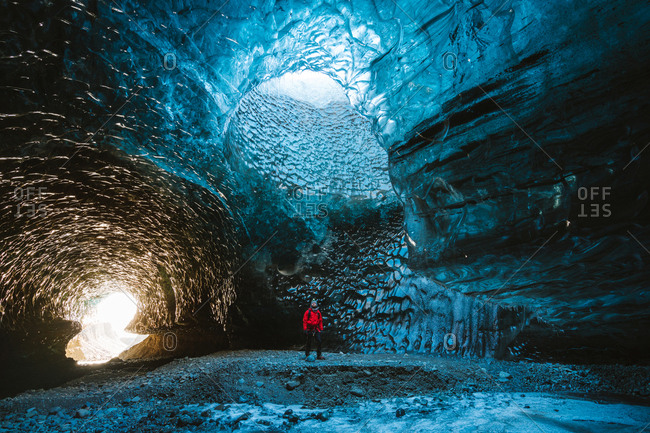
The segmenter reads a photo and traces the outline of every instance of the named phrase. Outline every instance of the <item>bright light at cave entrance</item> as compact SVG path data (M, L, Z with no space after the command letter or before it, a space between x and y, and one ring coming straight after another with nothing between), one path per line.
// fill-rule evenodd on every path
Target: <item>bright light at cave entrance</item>
M107 296L100 301L95 308L92 314L84 318L84 324L99 323L109 323L117 329L123 330L133 318L137 311L135 300L123 293L114 293Z
M124 330L135 315L137 311L136 303L134 299L122 292L116 292L99 299L82 320L83 330L69 342L66 348L66 355L81 364L105 362L115 357L125 350L144 340L148 336L129 333Z
M348 99L342 87L335 81L326 74L307 70L285 74L262 83L258 88L262 93L285 95L300 101L306 102L318 107L323 107L330 103L335 102L349 103Z

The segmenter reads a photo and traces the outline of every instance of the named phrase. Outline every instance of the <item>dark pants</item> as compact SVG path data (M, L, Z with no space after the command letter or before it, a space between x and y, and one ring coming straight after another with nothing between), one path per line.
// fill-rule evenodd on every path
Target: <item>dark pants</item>
M317 345L317 356L320 357L321 355L321 332L317 330L307 330L306 349L306 356L309 356L311 350L312 340L315 340Z

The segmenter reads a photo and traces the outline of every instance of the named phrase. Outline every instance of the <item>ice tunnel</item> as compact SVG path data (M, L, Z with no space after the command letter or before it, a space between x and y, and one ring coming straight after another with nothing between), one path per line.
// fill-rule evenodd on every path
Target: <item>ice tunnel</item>
M3 2L1 51L0 146L0 328L4 361L66 363L65 346L82 331L84 317L98 299L125 291L138 307L125 330L149 337L120 355L124 359L185 355L218 348L284 348L300 338L299 314L313 297L321 302L332 348L369 353L416 353L466 357L560 359L646 362L650 321L650 208L648 204L650 141L650 89L646 81L650 51L650 11L644 1L461 1L379 0L329 1L40 0Z

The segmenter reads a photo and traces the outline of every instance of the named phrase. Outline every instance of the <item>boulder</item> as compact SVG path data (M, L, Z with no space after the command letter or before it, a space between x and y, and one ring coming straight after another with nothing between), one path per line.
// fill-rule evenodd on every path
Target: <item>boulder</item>
M291 391L301 385L302 384L298 381L294 380L289 380L291 381L286 382L285 386L287 390Z

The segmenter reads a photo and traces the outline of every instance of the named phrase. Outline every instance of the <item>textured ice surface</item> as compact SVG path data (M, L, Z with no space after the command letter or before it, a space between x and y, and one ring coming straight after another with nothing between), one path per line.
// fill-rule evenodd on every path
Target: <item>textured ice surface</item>
M229 121L226 140L228 160L238 174L238 178L251 189L270 182L274 189L285 193L290 202L307 198L327 200L333 195L349 198L375 198L393 195L388 173L387 154L381 147L373 133L371 123L353 109L340 86L324 74L304 72L284 75L268 81L254 89L242 98Z
M233 422L246 412L250 417L238 423L240 431L272 431L279 428L297 431L316 430L345 433L380 432L432 432L436 431L473 432L514 432L542 431L548 433L568 433L585 429L591 432L607 432L616 431L636 433L645 427L650 420L650 411L647 407L621 404L607 404L573 398L561 398L535 393L521 395L477 393L458 397L436 397L420 396L408 398L396 398L360 404L354 407L341 407L328 411L318 408L305 408L297 405L287 406L268 404L257 406L242 404L230 404L224 412L214 411L213 416L221 422ZM202 406L186 406L188 412L197 414L216 405ZM288 410L300 420L293 424L281 416ZM329 419L322 421L316 418L320 413L327 413ZM405 414L400 417L395 416L398 409L403 409Z

